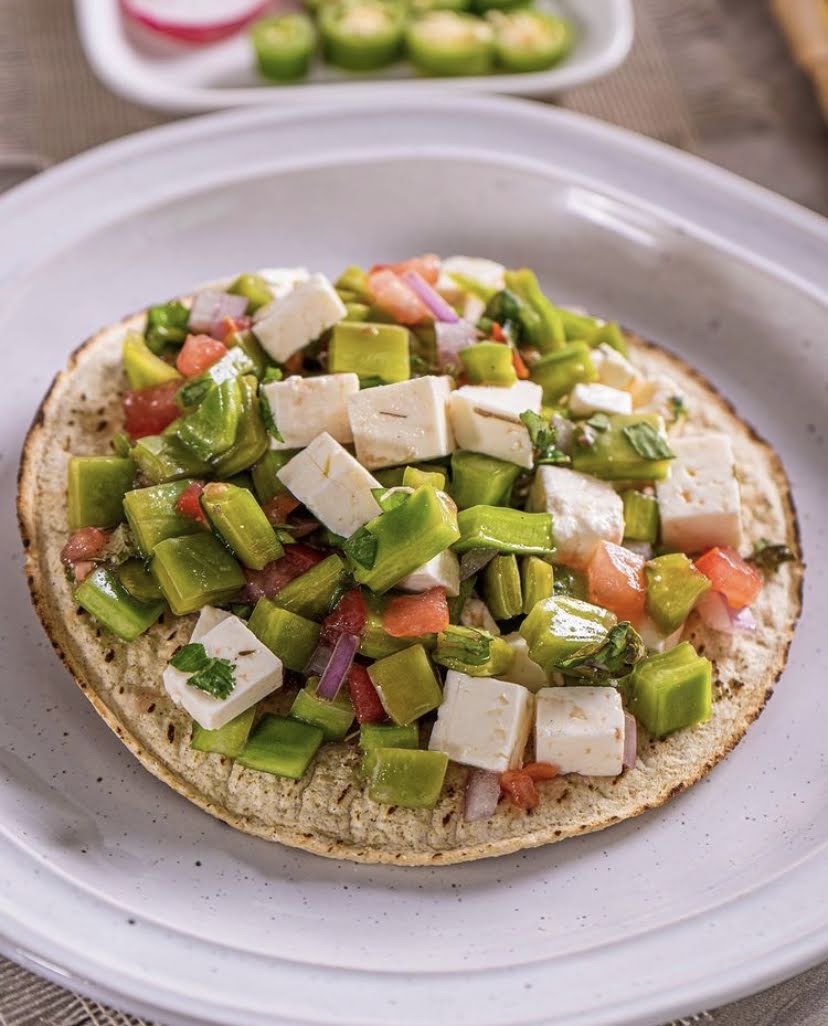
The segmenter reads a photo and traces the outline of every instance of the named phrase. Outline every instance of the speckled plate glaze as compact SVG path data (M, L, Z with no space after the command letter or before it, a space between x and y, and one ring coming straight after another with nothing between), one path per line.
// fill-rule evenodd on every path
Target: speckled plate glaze
M573 115L503 100L385 95L368 105L360 100L288 113L261 109L183 123L119 142L69 163L0 200L0 314L7 390L0 408L3 491L2 718L0 730L0 949L59 982L169 1023L509 1026L645 1026L764 987L828 955L828 909L824 901L828 807L826 800L824 726L828 706L822 668L826 617L824 501L828 228L819 218L692 158ZM419 870L333 863L235 833L206 816L146 773L107 730L53 656L28 603L12 511L17 455L32 411L70 350L95 329L149 303L245 266L305 263L332 273L351 260L392 259L426 249L480 253L536 267L554 296L615 318L676 350L714 380L781 453L792 482L808 564L804 612L776 697L734 753L695 788L665 807L606 832L515 856L450 868Z

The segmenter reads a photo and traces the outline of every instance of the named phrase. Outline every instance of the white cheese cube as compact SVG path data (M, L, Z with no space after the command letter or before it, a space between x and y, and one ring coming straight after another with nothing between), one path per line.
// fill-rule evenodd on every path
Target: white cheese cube
M412 592L423 592L435 587L444 587L447 597L456 597L459 593L460 582L459 561L457 556L450 549L446 549L400 581L396 586L402 590Z
M217 730L283 685L283 668L281 660L252 633L244 622L231 614L198 639L209 657L229 660L234 665L235 685L228 698L221 699L188 684L191 675L168 665L163 673L163 683L172 700L183 708L204 729Z
M542 388L533 382L521 381L508 388L485 386L463 386L451 394L448 403L449 415L458 447L488 455L528 468L533 467L533 448L528 431L520 420L520 414L525 411L540 412L542 397Z
M267 353L278 362L283 363L291 356L319 337L323 332L345 317L347 310L338 295L328 280L322 274L314 274L305 281L297 284L281 298L269 304L264 315L255 321L251 329Z
M532 720L533 696L525 687L494 678L474 677L450 670L446 677L443 700L429 742L429 750L443 752L456 762L496 772L520 767Z
M229 618L232 614L212 606L204 606L200 611L198 619L193 629L190 639L191 643L197 642L214 627L225 620Z
M436 289L452 304L462 298L464 290L452 277L453 273L459 274L497 292L505 287L504 277L505 269L503 265L492 260L457 255L449 257L442 261Z
M278 450L302 448L324 431L340 443L351 443L352 437L347 407L347 398L359 391L359 380L357 374L341 373L307 378L293 375L284 380L272 382L263 386L263 391L272 413L276 425L284 441L271 437L271 447Z
M277 476L293 495L303 503L328 529L341 536L348 537L382 511L372 493L372 489L380 488L379 483L353 456L328 434L322 433L278 471Z
M642 375L625 356L605 342L592 351L591 355L593 363L598 375L598 381L602 384L626 391L633 391L637 384L642 382Z
M672 461L670 478L655 484L661 519L662 541L667 548L696 553L718 545L739 549L742 538L740 493L734 472L734 457L730 439L727 435L713 432L672 439L670 444L676 458Z
M310 274L306 268L301 267L293 268L263 268L257 272L265 281L273 294L274 300L280 299L293 290L296 285L309 280ZM272 310L267 310L271 303L259 309L254 316L254 320L260 320L269 315Z
M508 671L502 674L502 679L524 686L534 693L540 689L548 686L550 682L545 671L529 657L529 651L527 642L520 633L517 632L504 636L504 640L508 643L514 654L513 661Z
M537 470L526 508L532 511L548 512L552 514L553 537L556 546L553 561L582 570L589 562L598 544L603 540L621 544L624 528L623 502L610 484L588 475L559 466L541 466Z
M461 625L485 631L494 636L499 636L501 632L498 625L492 616L487 606L481 599L474 597L469 597L463 605L460 616Z
M419 378L362 390L348 399L348 410L358 460L365 466L371 469L404 464L449 455L455 448L454 438L447 416L446 403L453 385L452 378L445 376L425 376Z
M624 712L620 695L615 688L606 686L566 686L539 690L536 696L536 760L557 765L561 774L576 773L593 776L616 776L622 772L623 764L625 729Z
M636 384L633 393L633 404L636 411L644 413L656 413L662 416L669 425L678 419L685 400L684 394L680 386L667 375L658 375L651 378L647 378Z
M571 392L569 404L572 415L576 417L588 417L596 413L615 414L628 414L632 412L632 397L629 392L598 383L578 383Z

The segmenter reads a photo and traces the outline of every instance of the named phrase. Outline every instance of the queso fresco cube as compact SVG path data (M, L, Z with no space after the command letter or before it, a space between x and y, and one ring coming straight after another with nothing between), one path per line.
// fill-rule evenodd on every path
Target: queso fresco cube
M352 437L347 407L348 397L359 392L359 380L356 374L342 373L305 378L296 375L264 385L262 390L269 405L275 423L284 441L271 437L270 443L273 449L284 450L303 448L324 431L339 443L351 443Z
M533 466L533 448L527 428L520 420L520 414L528 410L539 414L542 400L542 388L532 382L520 381L509 387L479 386L462 386L449 397L448 410L457 443L461 448L495 457L528 469Z
M540 689L536 695L536 757L538 761L550 763L557 766L562 774L571 773L598 776L616 776L622 772L625 734L624 712L620 695L615 688L607 686L566 686Z
M455 448L454 437L447 416L446 403L452 388L452 379L446 376L425 376L415 379L365 389L348 399L349 416L358 460L367 468L374 469L416 462L449 455Z

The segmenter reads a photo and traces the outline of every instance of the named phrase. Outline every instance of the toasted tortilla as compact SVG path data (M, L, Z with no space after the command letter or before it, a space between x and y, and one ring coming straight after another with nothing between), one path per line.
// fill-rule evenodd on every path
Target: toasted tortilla
M762 710L782 672L801 605L802 563L786 563L770 578L754 608L757 632L727 635L711 632L694 615L683 635L714 663L714 701L711 721L655 742L639 727L637 765L616 778L562 776L540 785L541 804L527 813L502 800L490 820L468 823L463 816L465 768L451 762L441 798L431 811L379 805L368 799L359 771L359 752L355 743L325 744L303 780L294 781L247 769L222 756L194 751L190 746L191 720L165 693L161 671L178 646L187 642L196 616L175 617L169 614L131 645L117 640L75 605L59 554L68 534L66 499L67 466L71 454L104 454L121 423L120 389L125 387L120 346L127 329L144 329L143 313L100 331L73 354L40 406L25 443L19 477L18 510L32 601L54 648L101 717L148 770L198 806L239 830L324 856L362 862L416 866L453 863L511 853L604 828L657 807L692 785L733 749ZM660 348L632 336L631 359L647 374L669 374L685 392L689 413L686 430L724 430L732 439L741 487L745 538L785 542L799 554L797 523L786 475L778 457L703 377ZM275 693L263 707L285 713L293 695Z

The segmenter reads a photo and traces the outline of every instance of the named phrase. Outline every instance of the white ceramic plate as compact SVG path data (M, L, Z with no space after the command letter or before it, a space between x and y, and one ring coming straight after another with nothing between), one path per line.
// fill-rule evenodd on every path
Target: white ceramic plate
M825 751L824 633L828 612L824 491L826 405L825 286L828 228L817 216L690 157L586 119L512 100L389 98L284 114L267 108L219 115L138 135L78 158L0 200L0 336L4 341L0 430L2 483L2 719L0 723L0 948L63 983L170 1023L509 1026L627 1026L657 1022L754 991L827 956ZM735 752L703 782L663 808L604 832L512 857L460 866L418 870L338 864L233 833L155 780L117 743L57 662L28 604L12 508L17 454L30 417L53 374L79 340L120 315L239 269L303 263L333 274L347 263L394 259L425 250L482 254L536 267L550 294L620 320L679 351L712 377L779 449L791 474L809 564L804 615L775 699Z
M135 102L168 111L195 112L252 104L272 103L280 106L313 100L334 101L395 80L405 89L419 92L435 81L419 77L404 61L388 69L362 76L334 69L318 60L305 81L294 85L267 85L256 74L252 49L245 32L204 48L172 43L125 21L120 14L118 0L74 0L82 44L94 71L111 90ZM538 0L545 9L568 16L577 27L578 41L571 54L556 68L543 72L514 75L492 75L440 80L443 89L548 97L605 74L620 64L629 52L633 35L632 0Z

